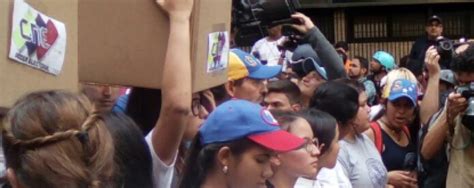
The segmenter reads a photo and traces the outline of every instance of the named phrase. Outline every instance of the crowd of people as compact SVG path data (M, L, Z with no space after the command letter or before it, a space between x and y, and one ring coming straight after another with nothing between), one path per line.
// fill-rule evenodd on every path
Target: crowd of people
M397 63L389 51L375 51L372 57L353 56L346 42L331 44L309 17L297 12L291 17L299 21L291 26L303 34L300 44L292 51L279 46L288 40L281 32L281 26L270 27L268 31L269 36L257 41L250 52L235 48L229 51L228 80L221 85L192 93L191 56L190 17L193 5L193 0L158 0L158 4L169 14L170 33L163 68L162 89L131 88L129 92L121 92L118 86L82 83L80 93L54 90L34 92L21 97L11 108L0 111L2 122L2 145L4 157L3 186L15 188L46 187L134 187L179 188L208 187L248 188L257 187L294 188L439 187L474 187L474 148L473 142L474 90L474 45L468 42L457 45L449 61L436 50L436 42L442 35L442 19L437 16L429 17L426 26L426 36L416 42L405 63Z

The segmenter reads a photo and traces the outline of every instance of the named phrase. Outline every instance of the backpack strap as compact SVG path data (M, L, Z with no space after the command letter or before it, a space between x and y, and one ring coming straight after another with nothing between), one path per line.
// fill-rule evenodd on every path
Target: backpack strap
M383 144L381 128L378 122L376 121L370 123L370 126L374 133L374 141L376 148L379 152L381 154L382 154Z
M383 141L381 129L380 124L376 121L370 123L370 126L374 133L374 141L376 148L379 152L381 154L382 154L383 148ZM410 132L407 126L403 126L402 130L407 136L410 141L411 138Z

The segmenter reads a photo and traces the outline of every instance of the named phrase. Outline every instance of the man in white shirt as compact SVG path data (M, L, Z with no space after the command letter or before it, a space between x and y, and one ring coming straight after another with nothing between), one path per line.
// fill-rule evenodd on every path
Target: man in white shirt
M268 29L268 36L257 41L252 48L251 52L255 56L264 64L266 64L270 66L281 65L285 68L286 63L291 57L292 53L289 51L284 49L280 50L277 46L282 46L285 41L286 43L287 37L282 35L282 25L278 25Z

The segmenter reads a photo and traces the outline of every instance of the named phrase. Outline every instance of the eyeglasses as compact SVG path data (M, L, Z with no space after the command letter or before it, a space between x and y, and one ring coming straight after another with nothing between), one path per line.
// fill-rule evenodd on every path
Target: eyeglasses
M319 140L316 138L311 139L307 138L305 138L305 142L301 148L303 148L309 153L313 153L315 150L320 148Z
M196 98L192 99L191 110L192 110L192 114L197 117L198 116L199 116L202 106L203 107L210 113L213 109L213 108L210 101L200 92L199 93L199 98Z
M202 105L201 104L201 99L195 98L197 99L193 99L192 101L191 110L192 108L192 113L194 116L198 116L200 112L200 110Z

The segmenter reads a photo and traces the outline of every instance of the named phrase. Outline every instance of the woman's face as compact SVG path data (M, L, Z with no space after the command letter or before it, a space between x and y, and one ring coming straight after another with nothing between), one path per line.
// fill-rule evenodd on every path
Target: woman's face
M330 146L319 158L319 169L323 168L321 167L329 168L333 168L336 164L337 157L339 150L338 137L339 139L339 131L337 127L336 130L335 136Z
M370 108L367 103L367 99L368 99L367 95L365 91L364 91L359 94L359 106L358 110L357 115L354 121L354 127L356 131L356 133L361 133L368 129L370 127L369 120L369 116Z
M227 187L236 188L246 187L247 188L267 188L265 183L269 178L273 176L273 171L271 167L276 155L271 151L259 146L255 145L238 156L233 156L228 167L227 181L228 183Z
M387 103L387 107L386 116L388 121L390 125L394 126L396 128L401 128L404 126L409 124L413 118L415 108L408 98L404 97L400 98L393 101L388 101Z
M307 142L302 148L294 150L289 152L283 153L278 155L281 163L278 168L278 172L282 172L288 174L294 178L303 177L310 179L315 179L318 169L318 157L320 153L319 149L319 145L316 138L315 140L312 130L309 124L304 118L298 118L290 124L289 132L297 136L306 140Z

